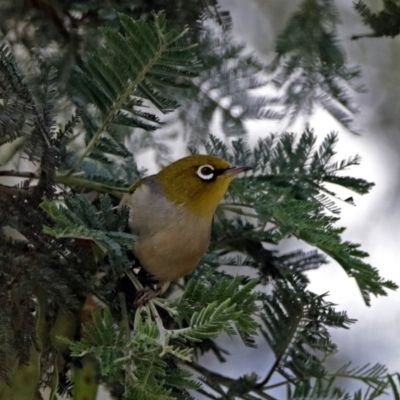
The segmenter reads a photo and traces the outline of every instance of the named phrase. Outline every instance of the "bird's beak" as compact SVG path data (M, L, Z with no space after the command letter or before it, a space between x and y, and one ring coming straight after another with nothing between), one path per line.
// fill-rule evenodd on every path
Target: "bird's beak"
M222 176L228 177L231 176L235 176L240 173L243 172L253 169L253 167L247 166L241 166L231 165L227 170L223 172Z

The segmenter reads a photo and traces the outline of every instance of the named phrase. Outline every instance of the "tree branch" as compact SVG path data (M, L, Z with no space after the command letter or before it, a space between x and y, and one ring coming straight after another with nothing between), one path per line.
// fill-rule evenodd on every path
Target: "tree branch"
M55 178L57 184L62 184L68 186L75 186L87 189L95 190L99 192L111 194L117 197L122 197L123 194L128 193L128 189L120 187L112 186L96 182L90 180L77 175L56 175ZM11 177L16 177L32 179L40 179L39 173L25 171L7 170L0 171L0 176ZM9 187L11 189L17 190L17 194L19 189ZM7 188L7 186L2 186Z
M283 346L282 350L278 355L274 363L264 379L255 386L258 388L260 388L267 384L271 378L275 371L279 366L286 352L288 347L292 341L297 331L299 325L303 317L303 308L301 308L301 311L295 321L290 331L284 346Z

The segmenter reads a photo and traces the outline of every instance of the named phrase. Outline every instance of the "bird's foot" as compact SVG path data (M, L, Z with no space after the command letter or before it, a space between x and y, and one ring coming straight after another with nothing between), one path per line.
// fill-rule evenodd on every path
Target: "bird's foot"
M134 304L135 307L145 306L148 302L152 300L158 296L159 292L158 290L155 290L149 287L143 287L142 289L138 290Z

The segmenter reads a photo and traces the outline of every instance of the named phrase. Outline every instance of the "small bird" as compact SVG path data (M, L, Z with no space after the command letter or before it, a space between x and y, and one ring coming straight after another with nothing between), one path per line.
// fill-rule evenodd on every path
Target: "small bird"
M195 269L208 246L210 237L213 216L219 203L223 198L231 181L240 173L253 167L232 165L227 161L217 157L208 155L192 155L176 161L164 168L157 174L143 178L129 188L129 193L122 198L120 206L129 206L129 226L132 232L138 237L133 246L133 252L140 264L158 283L158 293L164 292L168 287L170 283L177 280L191 272Z

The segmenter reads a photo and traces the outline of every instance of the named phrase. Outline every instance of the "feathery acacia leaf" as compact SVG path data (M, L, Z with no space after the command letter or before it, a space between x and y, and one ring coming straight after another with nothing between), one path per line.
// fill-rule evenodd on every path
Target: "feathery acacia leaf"
M123 31L117 32L110 29L102 29L105 43L86 57L81 68L76 70L76 82L79 86L80 93L83 87L86 93L87 100L95 104L101 112L102 117L86 148L73 168L78 168L86 156L90 153L102 134L107 130L110 123L115 124L125 123L129 126L133 126L133 120L138 118L137 126L153 130L154 126L141 123L141 114L132 109L132 104L139 106L138 98L148 101L163 113L171 112L178 107L178 103L162 94L158 87L169 86L183 88L187 79L196 75L195 70L199 65L188 44L182 38L186 32L178 32L167 28L164 14L160 13L154 16L154 22L150 24L143 20L135 20L121 13L119 18ZM154 121L157 117L151 117Z
M348 88L360 74L360 69L346 66L346 58L343 50L338 42L336 28L339 21L338 14L333 1L329 0L303 0L299 8L292 16L277 40L276 48L277 56L271 68L275 73L274 81L278 88L282 89L284 94L280 100L291 123L301 115L311 115L317 106L321 106L339 122L345 127L351 130L352 115L357 111L350 98Z
M193 144L204 142L209 133L209 127L213 119L217 114L221 117L220 127L226 136L240 136L247 133L245 120L278 119L282 117L276 108L276 102L273 98L256 94L255 90L266 86L269 81L265 72L266 68L253 56L244 55L244 45L233 42L229 35L211 22L198 37L199 46L197 51L202 64L202 71L199 76L191 80L188 89L181 92L168 92L183 106L178 110L177 117L178 121L183 124L186 135Z
M258 232L259 240L277 243L285 238L294 236L319 249L339 263L349 276L355 278L366 304L370 304L370 295L386 295L386 289L396 289L395 282L383 280L376 269L362 260L369 255L359 250L358 245L341 240L341 235L344 229L334 226L340 217L327 214L324 210L332 211L336 215L341 211L334 202L336 195L331 191L326 189L324 183L334 183L361 194L367 193L373 185L365 180L335 175L340 171L359 162L359 158L355 157L339 162L331 162L334 153L334 146L337 140L337 135L333 134L328 135L318 148L315 148L316 137L312 130L306 130L297 141L293 133L285 133L278 138L272 135L260 141L253 151L243 150L239 155L236 148L246 148L234 142L232 153L219 139L213 138L207 147L208 152L225 158L234 163L242 163L255 166L253 175L232 184L230 193L233 199L242 205L237 212L246 207L255 211L255 218L259 220L258 225L271 223L276 227L270 234ZM229 231L233 229L233 222L227 222L219 240L223 245L227 243ZM245 241L244 230L240 228L241 234L235 242ZM254 242L256 235L252 233Z
M395 0L383 0L383 9L379 12L373 13L370 8L366 5L364 1L359 0L353 4L355 9L358 12L365 25L368 25L374 31L371 33L354 35L350 38L353 40L359 39L365 37L378 37L387 36L394 37L400 35L400 4Z
M122 250L129 250L136 239L134 235L122 231L125 227L128 216L127 209L118 210L115 214L112 209L112 204L108 196L104 195L100 197L100 205L101 207L99 211L93 206L85 196L79 195L65 197L65 206L57 206L53 201L46 201L41 204L41 208L46 211L56 224L54 227L44 226L44 233L59 238L72 238L85 240L95 243L103 253L121 258L123 254Z

